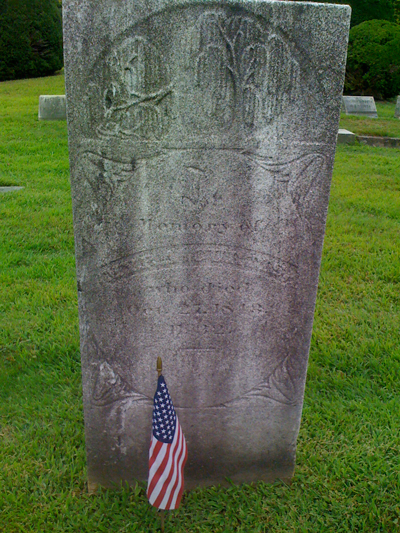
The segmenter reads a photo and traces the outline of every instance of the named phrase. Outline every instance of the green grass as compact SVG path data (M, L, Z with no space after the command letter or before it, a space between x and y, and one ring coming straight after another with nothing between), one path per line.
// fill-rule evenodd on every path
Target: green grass
M341 112L340 127L348 130L358 135L372 136L391 137L400 138L400 119L394 117L396 102L376 102L378 118L370 118L361 116L347 115Z
M400 233L400 150L339 145L337 153L314 326L302 424L298 442L297 466L293 483L204 489L187 494L179 511L169 514L165 532L294 532L400 532L400 406L399 389L400 367L399 329ZM0 489L0 532L156 532L160 522L156 511L147 504L143 485L89 496L86 491L85 458L71 208L65 122L37 122L38 95L63 93L63 77L58 76L45 79L0 83L0 184L23 185L22 191L0 195Z

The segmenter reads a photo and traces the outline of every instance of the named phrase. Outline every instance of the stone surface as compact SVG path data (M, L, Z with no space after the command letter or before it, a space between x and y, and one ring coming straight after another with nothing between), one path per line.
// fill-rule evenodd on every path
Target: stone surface
M0 186L0 193L5 193L17 191L24 189L24 187L18 186Z
M39 105L38 120L66 120L66 99L65 95L40 95L39 98Z
M340 144L355 144L356 136L355 134L345 129L339 129L338 134L337 143Z
M348 115L352 115L367 116L373 118L377 118L378 116L376 107L375 102L373 97L353 96L343 96L342 103L342 110Z
M357 139L360 144L377 147L400 148L400 138L385 137L369 136L357 136Z
M397 98L395 110L394 116L397 118L400 118L400 96L397 97Z
M190 451L185 476L187 488L204 484L261 480L289 479L293 474L318 278L343 86L350 10L347 6L261 1L187 3L176 0L97 1L65 0L63 14L70 157L76 255L89 487L147 478L147 462L151 425L152 399L156 384L156 358L161 354L167 381Z

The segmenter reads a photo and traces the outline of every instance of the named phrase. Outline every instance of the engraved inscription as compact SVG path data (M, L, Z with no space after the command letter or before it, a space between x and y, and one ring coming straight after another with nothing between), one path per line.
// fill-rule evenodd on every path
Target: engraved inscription
M172 221L166 220L161 221L156 219L145 219L141 218L139 226L143 231L151 231L155 233L177 234L184 233L211 233L224 234L230 228L236 229L242 231L249 231L247 230L259 231L262 227L262 220L258 221L254 224L246 221L233 226L232 223L217 221L203 223L199 222ZM203 209L210 203L205 195L201 207L192 197L190 206L194 211L197 205L198 211ZM186 204L185 200L188 197L182 196L182 203ZM213 194L211 199L216 200Z
M98 80L99 99L93 122L100 139L88 141L81 165L83 186L90 191L91 205L82 205L82 225L91 238L93 251L87 259L88 269L82 273L84 290L97 302L107 301L107 308L98 305L96 331L110 351L98 362L92 402L101 407L120 401L147 398L153 388L148 373L148 360L161 351L171 367L180 367L184 383L204 357L214 359L198 379L219 384L207 392L207 398L187 396L183 389L177 399L179 407L221 407L235 400L258 397L293 405L297 397L292 361L279 334L297 304L290 291L296 291L312 248L316 216L311 207L320 193L320 173L325 173L325 156L308 147L280 152L258 141L259 129L273 135L275 120L291 126L305 93L298 88L306 76L298 53L288 37L259 16L227 6L204 10L204 6L184 8L190 22L184 35L190 38L186 50L172 30L178 13L172 12L167 24L159 24L157 15L126 30L96 64L96 73L104 69L110 74ZM107 309L113 310L108 320Z
M325 172L326 160L324 154L312 153L286 161L275 161L252 152L238 151L223 151L224 157L229 157L246 167L252 180L251 190L245 180L238 186L232 183L229 175L219 175L217 163L214 167L189 164L190 152L182 153L182 158L188 159L171 176L163 174L170 156L160 156L152 160L159 163L156 176L148 170L149 164L135 158L129 159L106 157L98 153L86 151L82 155L82 164L89 168L90 172L85 172L86 182L91 189L93 222L100 225L105 216L118 215L114 224L119 236L124 235L129 239L128 230L135 233L134 239L143 242L143 248L151 246L159 234L167 236L172 248L175 241L182 242L181 238L194 239L198 234L211 245L231 241L238 236L249 235L248 247L254 250L257 241L261 242L265 251L273 250L273 255L280 255L282 251L278 241L289 233L294 235L311 235L310 214L309 205L319 193L320 176ZM245 197L254 193L255 197L252 211L241 210L231 217L228 205L235 209L235 195L240 194ZM128 221L132 219L132 201L137 202L138 194L144 194L147 199L146 204L136 204L134 226ZM123 197L131 198L129 204Z
M195 337L208 336L212 337L216 335L221 336L231 335L237 331L232 325L225 323L198 321L194 321L189 325L185 323L170 324L170 333L175 337L187 336L189 333Z
M212 293L217 292L228 295L237 293L242 294L247 293L251 285L249 281L243 280L239 283L215 281L204 282L196 286L197 293L205 295ZM174 284L169 281L166 281L157 285L148 285L146 288L146 292L150 293L154 293L158 295L178 295L187 294L193 289L187 285L179 284Z
M95 2L64 0L70 159L79 308L83 390L89 485L134 482L147 476L144 458L148 445L158 355L162 357L165 375L192 451L187 477L188 487L224 482L227 472L236 483L291 478L294 466L326 218L345 63L346 25L350 18L349 8L274 0L202 1L171 0L126 2L114 0Z
M146 250L138 252L129 257L117 259L102 267L102 272L110 282L121 280L126 280L131 277L150 270L176 269L205 264L210 267L220 265L229 266L239 270L259 273L272 278L279 283L285 283L296 275L297 265L279 259L264 253L241 247L233 247L208 244L203 246L197 245L192 245L169 247L164 251L159 247L153 250ZM182 264L177 253L179 247L185 251L185 265Z

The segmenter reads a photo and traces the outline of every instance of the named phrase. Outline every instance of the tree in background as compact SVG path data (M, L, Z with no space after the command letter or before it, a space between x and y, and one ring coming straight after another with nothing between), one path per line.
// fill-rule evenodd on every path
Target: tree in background
M387 99L400 94L400 25L384 20L370 20L356 26L350 30L345 86L345 93L356 95L370 95L380 99Z
M0 81L25 78L47 76L62 68L63 62L62 33L61 8L59 0L0 0Z
M394 22L394 3L397 0L344 0L340 0L339 3L344 4L349 4L352 8L351 27L355 26L365 21L375 19L386 20Z
M394 21L398 24L400 24L400 0L392 0L393 7L394 11Z

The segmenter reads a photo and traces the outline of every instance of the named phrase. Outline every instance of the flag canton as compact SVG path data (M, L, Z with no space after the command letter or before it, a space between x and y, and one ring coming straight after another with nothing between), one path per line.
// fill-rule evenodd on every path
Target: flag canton
M172 443L174 437L176 425L176 414L163 376L158 377L157 389L154 398L153 418L152 427L153 434L156 439L164 443Z

